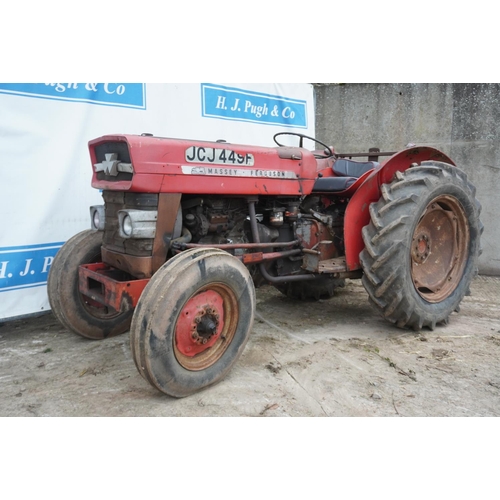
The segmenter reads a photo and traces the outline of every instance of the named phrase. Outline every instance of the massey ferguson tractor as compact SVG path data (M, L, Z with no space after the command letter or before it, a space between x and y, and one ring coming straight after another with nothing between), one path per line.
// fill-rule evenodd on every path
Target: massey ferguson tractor
M65 327L89 339L101 339L130 331L131 352L139 373L155 388L173 397L184 397L221 380L242 353L252 328L256 303L254 287L268 283L293 299L315 300L332 295L345 279L361 278L371 303L389 323L417 330L447 322L452 311L457 311L476 274L482 228L479 203L475 198L475 188L447 155L430 147L410 146L399 152L337 153L334 148L302 134L284 132L274 135L276 148L156 137L151 135L108 135L88 142L93 170L92 187L102 190L104 205L90 207L91 227L68 240L53 260L48 281L48 294L53 313ZM297 136L297 147L284 145L282 136ZM302 146L307 138L322 148L310 151Z

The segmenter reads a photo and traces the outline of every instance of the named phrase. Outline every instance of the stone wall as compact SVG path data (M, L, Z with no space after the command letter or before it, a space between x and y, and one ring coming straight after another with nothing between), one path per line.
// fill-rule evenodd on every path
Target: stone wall
M432 146L443 151L467 174L470 180L477 188L476 196L483 206L481 218L485 227L482 239L483 252L479 262L480 274L500 275L500 227L498 216L500 212L500 84L315 84L316 110L316 138L334 146L338 152L366 151L371 147L378 147L384 151L396 151L402 149L409 143Z

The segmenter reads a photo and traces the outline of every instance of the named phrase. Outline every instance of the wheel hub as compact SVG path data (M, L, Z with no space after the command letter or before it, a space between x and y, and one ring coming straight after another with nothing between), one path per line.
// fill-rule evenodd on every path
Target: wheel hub
M419 264L423 263L428 257L431 252L430 243L430 239L429 235L425 233L422 233L417 236L413 238L412 251L412 257L413 261Z
M205 344L214 336L217 335L217 331L219 324L219 314L217 314L216 310L207 306L198 313L194 320L195 326L192 336L193 340L200 345Z
M220 294L213 290L207 290L196 295L189 299L180 313L176 329L175 337L177 349L184 355L189 357L193 357L212 347L220 336L224 325L224 318L223 299Z

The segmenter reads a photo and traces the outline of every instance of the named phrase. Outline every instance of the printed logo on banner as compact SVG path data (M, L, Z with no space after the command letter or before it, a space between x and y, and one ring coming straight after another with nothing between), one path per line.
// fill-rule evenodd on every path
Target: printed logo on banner
M202 93L202 116L207 117L241 121L245 121L290 127L307 128L307 105L306 101L288 98L280 96L203 83L201 87Z
M11 94L30 97L70 101L112 106L142 109L146 109L145 88L145 84L141 83L0 83L0 93Z
M15 247L8 247L0 248L0 292L8 291L25 288L41 286L46 284L49 270L55 255L64 242Z

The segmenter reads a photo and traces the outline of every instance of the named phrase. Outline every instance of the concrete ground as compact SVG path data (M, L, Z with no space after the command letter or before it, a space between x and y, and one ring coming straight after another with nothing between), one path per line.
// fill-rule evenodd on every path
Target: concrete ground
M152 388L137 372L129 350L129 334L101 341L89 341L65 330L52 314L0 324L0 417L42 416L239 416L272 417L435 416L500 416L500 278L480 276L473 283L471 296L464 299L460 313L453 313L448 325L418 332L397 329L380 317L369 305L366 292L359 281L350 281L330 299L317 302L301 302L288 299L273 288L267 286L257 290L257 312L252 334L244 352L227 377L218 384L184 399L173 399Z

